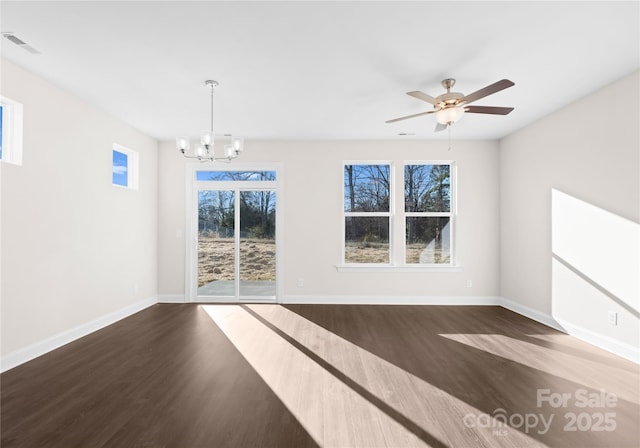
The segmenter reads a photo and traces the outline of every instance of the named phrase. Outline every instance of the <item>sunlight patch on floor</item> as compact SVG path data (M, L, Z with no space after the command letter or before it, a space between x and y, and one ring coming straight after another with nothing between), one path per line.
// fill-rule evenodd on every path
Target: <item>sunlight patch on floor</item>
M250 364L304 427L315 441L322 446L399 446L406 447L429 446L466 446L474 441L490 447L496 441L491 428L466 428L462 420L466 414L481 414L476 408L293 312L279 305L202 305L202 307ZM520 432L511 430L508 439L515 446L541 446L539 442Z
M625 385L606 391L614 393L621 398L634 403L640 403L637 380L638 372L622 370L610 365L588 359L575 355L500 334L459 334L440 334L440 336L518 363L560 377L577 384L597 390L608 383L607 378L614 376L618 379L617 384L623 383Z
M241 307L233 305L205 305L204 309L223 332L312 437L321 446L380 446L385 439L385 432L389 431L391 438L406 447L426 446L422 441L374 407L282 338L258 321ZM354 427L356 420L359 427Z

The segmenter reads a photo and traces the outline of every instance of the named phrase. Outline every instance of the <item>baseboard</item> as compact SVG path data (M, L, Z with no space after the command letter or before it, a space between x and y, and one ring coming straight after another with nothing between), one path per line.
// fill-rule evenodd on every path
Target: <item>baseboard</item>
M176 294L163 294L158 296L158 303L186 303L186 300L184 295Z
M502 297L490 296L365 296L289 295L282 298L279 303L284 304L333 304L366 305L437 305L460 306L500 306L550 327L573 336L586 342L636 363L640 364L640 348L604 336L562 320L557 320L547 314ZM114 323L157 303L186 303L184 295L160 295L136 303L26 347L8 354L0 358L0 372L4 372L73 341Z
M552 317L547 314L512 301L503 297L498 297L498 304L503 307L538 322L562 332L567 333L567 331L563 328L561 324Z
M599 334L587 329L563 320L558 320L565 329L566 333L577 338L616 355L620 356L637 364L640 364L640 348L629 344L618 341L607 336Z
M556 319L553 317L541 312L509 300L500 296L499 301L500 306L567 334L616 355L640 365L640 348L616 340L560 319Z
M467 306L471 305L494 306L499 305L499 297L489 296L387 296L379 296L325 295L289 295L281 298L279 303L284 304L333 304L366 305L448 305Z
M9 370L53 350L114 323L155 304L158 302L157 297L152 297L133 304L63 332L3 356L0 359L0 372L4 372Z

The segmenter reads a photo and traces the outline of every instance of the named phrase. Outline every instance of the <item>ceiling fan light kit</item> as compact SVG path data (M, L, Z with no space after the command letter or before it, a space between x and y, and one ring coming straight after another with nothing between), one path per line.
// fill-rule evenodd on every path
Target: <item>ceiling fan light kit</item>
M436 118L439 124L448 125L458 121L463 116L464 112L464 108L460 107L447 107L440 110L436 113Z
M487 96L515 85L511 80L503 79L471 94L466 96L458 92L451 92L451 88L455 85L455 79L451 78L446 78L441 83L447 92L436 97L432 96L420 91L407 92L408 95L433 105L434 110L411 115L389 120L385 123L390 123L420 116L431 114L435 114L438 123L435 129L436 132L443 130L459 120L466 113L476 113L498 115L506 115L512 111L513 107L472 106L469 104Z
M214 91L219 84L216 80L208 80L204 83L210 90L211 101L210 102L211 106L210 129L201 131L199 143L195 144L192 151L192 146L189 137L180 136L176 138L176 144L177 148L185 158L192 158L204 162L208 161L213 162L220 160L229 161L238 157L244 148L244 139L241 137L235 137L229 134L220 136L229 141L223 147L223 156L216 156L214 151L215 137L213 129L213 97Z

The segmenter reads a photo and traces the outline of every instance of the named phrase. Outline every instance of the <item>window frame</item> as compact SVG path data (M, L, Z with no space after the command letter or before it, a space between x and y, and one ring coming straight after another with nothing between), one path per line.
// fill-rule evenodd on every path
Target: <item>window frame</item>
M197 252L197 237L198 223L197 214L198 192L204 189L261 190L266 188L275 191L277 199L276 204L276 290L275 303L280 303L281 299L284 277L283 269L284 261L284 233L285 229L284 216L284 164L280 162L243 162L226 165L215 162L185 163L185 166L185 228L185 261L184 265L185 293L185 302L194 302L216 302L209 296L197 296L197 279L194 275L197 271L197 260L195 256ZM246 180L197 180L197 171L208 171L273 171L276 175L275 179L262 181ZM228 298L222 298L221 302L228 302Z
M138 190L139 186L139 153L136 151L116 143L112 145L111 157L112 177L111 185L115 187L134 190ZM114 151L127 155L127 186L114 183L113 178L113 170L114 166L113 161L113 155Z
M22 165L23 143L23 105L16 101L8 98L4 96L0 96L0 104L2 107L2 155L0 159L1 162L17 165Z
M456 266L455 249L455 218L457 209L456 200L456 165L454 160L404 160L402 166L402 195L403 199L402 216L402 226L403 232L402 247L403 245L401 266L414 267L439 268ZM450 196L449 212L407 212L405 209L405 168L410 165L449 165L449 196ZM449 263L407 263L406 231L407 221L409 217L449 217Z
M341 262L335 266L338 272L356 272L379 271L408 272L427 271L436 272L462 272L462 266L457 259L456 243L457 239L456 227L457 205L457 164L455 160L410 159L396 163L390 160L355 160L351 159L342 161L341 181L342 185L341 212ZM344 179L345 165L373 165L383 164L390 166L390 177L389 242L390 260L388 264L378 263L347 263L345 259L346 216L369 215L361 212L345 212L344 201L345 188ZM406 165L450 165L450 203L449 212L405 212L405 177L404 173ZM438 216L449 216L449 238L450 256L449 263L432 264L406 263L406 217L427 215ZM396 169L400 170L398 175Z
M390 160L346 160L342 162L342 211L341 220L342 224L341 253L341 266L350 267L371 267L375 268L382 267L390 267L394 265L395 253L394 222L395 206L395 171L393 162ZM384 165L389 166L389 210L386 212L347 212L344 207L345 189L344 177L345 169L347 165ZM350 263L346 261L346 221L348 217L387 217L389 222L389 227L388 231L389 239L389 263Z

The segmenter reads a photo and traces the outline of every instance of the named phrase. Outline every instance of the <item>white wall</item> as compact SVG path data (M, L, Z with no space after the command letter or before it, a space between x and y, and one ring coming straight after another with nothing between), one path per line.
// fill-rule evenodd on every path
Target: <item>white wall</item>
M350 300L366 297L370 301L409 301L413 298L435 297L453 302L463 296L469 302L499 295L531 310L558 318L565 324L637 348L638 321L636 296L615 294L617 284L599 283L599 272L580 272L581 267L559 263L560 254L552 253L552 191L557 191L592 210L600 209L626 228L640 221L638 72L500 141L456 141L450 152L445 142L403 141L248 141L242 159L248 162L283 162L284 171L284 247L283 300ZM184 300L185 206L185 160L176 151L172 142L158 143L126 125L9 62L2 59L2 94L24 104L24 165L0 165L1 237L2 357L15 353L111 314L159 299ZM404 160L456 160L458 165L458 197L457 248L461 272L336 272L341 252L342 160L391 160L399 167ZM134 192L111 186L111 145L115 142L140 152L140 190ZM608 309L619 312L618 326L603 325ZM304 289L295 285L299 277L305 278ZM603 104L616 104L615 115ZM631 266L635 261L632 249L627 255ZM562 224L578 215L560 219ZM615 258L611 263L626 263Z
M640 220L640 200L639 73L636 72L558 111L502 140L500 144L500 206L501 216L500 295L528 308L553 316L569 331L587 338L604 340L638 351L640 302L638 282L640 275L629 268L638 265L639 250L637 234ZM618 326L607 324L608 310L618 311ZM587 246L585 255L577 257L576 247ZM612 267L625 275L609 275ZM556 211L552 213L552 194L555 199ZM620 243L621 232L628 236ZM552 229L556 238L552 249ZM609 248L611 243L622 247Z
M353 300L366 296L368 301L403 301L425 297L452 298L468 295L469 301L498 295L498 162L497 141L456 142L450 152L445 142L400 141L247 141L242 156L242 162L281 162L284 167L284 199L284 230L284 244L283 301ZM457 246L458 260L463 267L461 272L337 272L335 266L341 262L341 252L343 160L391 160L401 169L404 160L445 160L456 159L458 167L458 201ZM184 253L185 161L175 148L173 141L160 144L159 157L159 291L161 300L180 300L184 298ZM298 288L295 281L304 277L304 288ZM466 288L467 280L473 280L473 288Z
M22 103L24 107L24 154L22 167L2 163L1 190L2 211L1 224L2 360L49 340L48 349L63 335L113 313L135 309L140 303L153 303L157 295L157 142L3 58L1 70L2 95ZM139 152L140 167L139 190L134 191L111 186L112 143L118 143Z

